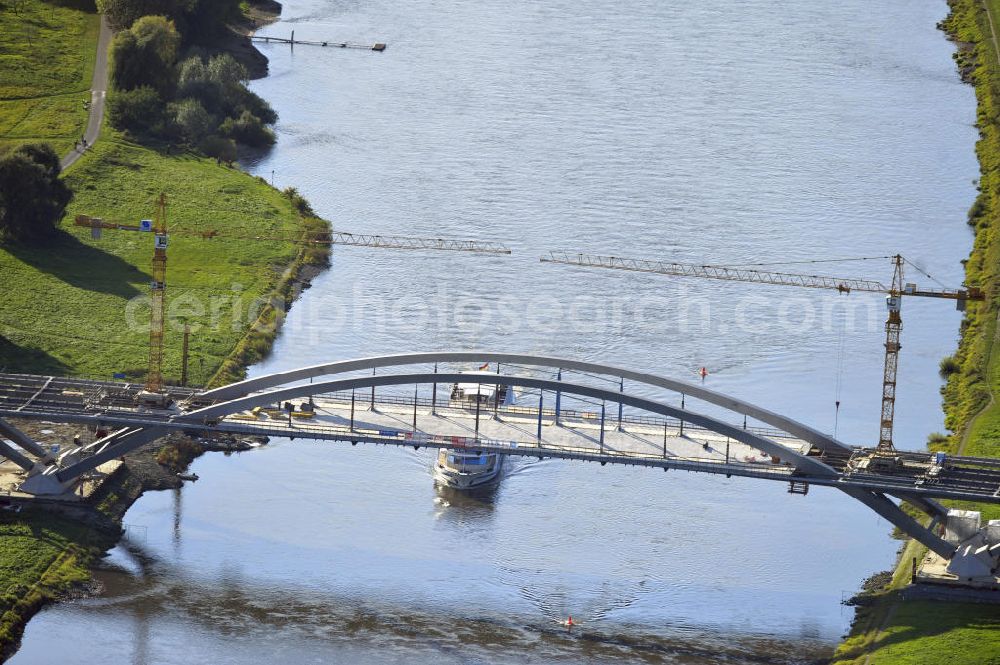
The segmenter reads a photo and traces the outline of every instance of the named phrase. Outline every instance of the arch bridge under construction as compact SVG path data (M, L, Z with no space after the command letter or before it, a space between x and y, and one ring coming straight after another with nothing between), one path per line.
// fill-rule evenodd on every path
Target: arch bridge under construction
M862 503L945 559L953 557L957 548L935 532L948 513L938 498L1000 503L1000 460L936 455L925 452L878 452L874 448L849 445L796 420L695 384L603 364L527 354L465 351L400 354L334 362L261 376L211 390L170 388L167 407L143 405L139 384L0 373L0 451L15 480L12 497L73 500L75 487L118 459L174 430L209 436L220 433L482 451L618 465L634 465L784 482L792 493L807 494L810 486L834 487ZM94 440L53 451L33 440L7 421L12 417L87 424L106 434ZM450 401L446 388L459 381L506 387L520 394L516 404ZM930 517L929 527L902 510L893 498L906 501ZM481 368L477 372L459 371L461 366Z

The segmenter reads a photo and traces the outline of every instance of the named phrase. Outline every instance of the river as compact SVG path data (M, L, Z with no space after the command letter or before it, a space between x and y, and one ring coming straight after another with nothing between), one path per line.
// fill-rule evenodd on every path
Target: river
M389 43L385 53L264 45L272 74L252 86L279 111L278 145L244 166L281 187L296 186L338 230L494 239L511 245L512 257L336 248L331 266L293 308L272 357L250 371L254 375L320 361L410 350L489 348L570 356L695 380L699 367L708 367L707 385L790 415L856 444L877 440L884 306L881 298L551 266L537 260L550 249L735 265L784 262L775 269L890 278L888 260L813 265L789 262L901 253L942 283L956 287L972 240L964 216L975 195L975 95L956 77L950 44L934 26L948 11L942 0L812 2L500 1L288 0L281 19L263 35ZM83 662L182 663L192 662L497 663L553 662L798 663L828 656L853 614L839 603L870 573L891 567L898 544L870 510L831 489L790 496L779 483L545 461L518 461L493 494L468 498L434 490L429 452L276 440L262 449L230 457L209 453L192 466L202 479L178 492L148 493L128 512L129 536L99 573L105 595L49 607L30 622L15 663ZM960 317L946 302L905 303L896 439L901 447L921 448L928 433L942 429L937 362L954 349ZM569 614L581 625L570 634L557 624ZM935 285L909 266L910 280Z

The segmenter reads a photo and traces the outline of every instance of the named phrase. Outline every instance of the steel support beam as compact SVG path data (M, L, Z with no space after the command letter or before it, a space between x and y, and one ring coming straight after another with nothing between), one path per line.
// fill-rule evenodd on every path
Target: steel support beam
M7 444L4 440L0 439L0 455L7 458L26 471L30 471L35 468L36 464Z
M143 446L169 433L169 428L163 427L154 427L146 429L133 429L124 434L118 433L112 435L117 440L109 442L94 454L59 470L56 475L60 482L66 483L74 479L83 473L93 470L105 462L118 458Z
M950 559L954 554L957 548L938 536L901 510L897 505L883 494L852 488L841 488L844 492L863 503L895 526L945 559Z
M931 498L925 497L903 492L893 492L893 494L902 500L912 505L936 520L943 520L947 515L948 509L937 501Z
M50 453L42 446L5 420L0 417L0 434L4 435L13 441L24 450L38 457L44 462L49 462L53 459Z

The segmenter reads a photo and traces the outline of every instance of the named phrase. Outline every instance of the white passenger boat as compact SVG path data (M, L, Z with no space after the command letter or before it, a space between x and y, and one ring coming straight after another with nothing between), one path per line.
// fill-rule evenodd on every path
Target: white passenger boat
M498 481L501 476L506 459L504 454L470 450L453 450L441 449L435 463L435 479L442 485L457 489L468 489L487 486ZM453 385L450 398L451 405L479 409L485 417L489 410L499 406L513 403L513 391L507 386L487 382L496 376L487 372L462 372L468 375L470 380L457 383Z
M435 465L435 479L442 485L456 489L469 489L488 486L498 481L501 476L506 459L506 455L477 451L440 449Z

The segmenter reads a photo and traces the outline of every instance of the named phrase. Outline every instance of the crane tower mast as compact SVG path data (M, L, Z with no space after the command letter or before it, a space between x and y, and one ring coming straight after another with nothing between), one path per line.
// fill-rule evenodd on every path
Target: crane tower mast
M894 270L892 284L886 299L888 312L885 327L886 334L880 428L880 435L877 449L882 452L893 450L893 430L898 358L902 325L900 308L903 291L903 261L900 255L893 256Z
M154 241L154 254L152 262L150 341L146 390L153 393L160 393L163 387L162 366L163 359L164 309L166 283L167 239L166 195L161 192L153 225Z

